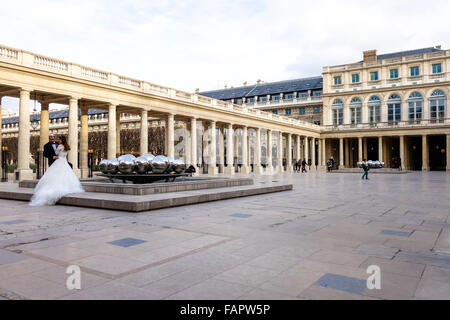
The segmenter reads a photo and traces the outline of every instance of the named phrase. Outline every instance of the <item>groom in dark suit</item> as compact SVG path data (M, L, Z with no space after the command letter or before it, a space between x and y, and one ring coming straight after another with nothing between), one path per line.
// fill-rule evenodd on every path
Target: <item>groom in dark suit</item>
M56 150L58 146L58 144L55 140L55 136L52 134L50 134L48 143L44 145L44 157L48 159L48 163L49 167L51 166L56 159Z

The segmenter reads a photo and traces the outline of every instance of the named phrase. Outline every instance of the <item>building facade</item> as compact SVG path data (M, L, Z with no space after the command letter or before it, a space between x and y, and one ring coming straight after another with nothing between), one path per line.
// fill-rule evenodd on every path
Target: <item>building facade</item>
M376 50L365 51L363 61L344 65L323 67L323 137L327 139L326 148L327 157L333 156L342 168L355 167L363 158L384 161L387 167L415 170L450 170L450 157L449 153L450 139L449 99L450 89L450 50L443 50L439 46L430 48L378 55Z
M297 119L312 123L318 125L322 125L322 76L317 77L305 78L300 79L266 83L259 80L255 85L245 85L241 87L233 88L226 88L219 90L200 92L198 93L201 95L261 110L275 114Z

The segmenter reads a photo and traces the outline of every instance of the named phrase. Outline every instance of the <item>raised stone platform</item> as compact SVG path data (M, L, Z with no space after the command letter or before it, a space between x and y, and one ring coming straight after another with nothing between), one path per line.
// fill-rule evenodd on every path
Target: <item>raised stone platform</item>
M265 183L262 185L253 185L253 179L214 179L211 181L201 181L195 186L191 185L192 190L179 192L177 189L188 188L189 183L185 186L172 186L175 188L170 192L160 193L156 185L152 185L153 189L149 188L140 189L137 185L116 186L123 191L152 192L154 194L145 194L141 195L98 192L87 192L79 194L73 194L62 198L57 204L64 205L134 212L139 212L165 208L222 200L257 195L292 190L293 186L290 184L274 183ZM20 184L29 188L21 187L18 184L6 183L0 183L0 198L5 199L25 201L29 201L33 194L32 181L28 181ZM96 186L96 188L115 188L115 184L109 183L110 186ZM162 189L171 190L171 186L161 186ZM242 185L232 186L226 186L234 183ZM86 185L85 181L82 185Z
M253 184L253 180L249 178L213 178L209 177L205 178L198 177L192 178L181 178L175 182L160 182L148 184L113 183L108 179L87 179L81 181L83 187L86 192L106 193L134 195L145 195L198 190L244 186L251 185ZM34 188L38 182L37 180L27 180L19 183L19 188Z

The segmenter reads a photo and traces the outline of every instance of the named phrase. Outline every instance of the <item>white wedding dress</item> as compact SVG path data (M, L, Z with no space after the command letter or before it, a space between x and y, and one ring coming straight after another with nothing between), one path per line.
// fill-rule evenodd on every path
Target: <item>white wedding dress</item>
M67 158L67 153L64 149L64 145L59 145L56 150L56 154L58 158L47 170L39 181L34 190L34 194L31 199L30 206L38 206L53 205L64 196L75 193L82 193L84 191L79 180L68 163Z

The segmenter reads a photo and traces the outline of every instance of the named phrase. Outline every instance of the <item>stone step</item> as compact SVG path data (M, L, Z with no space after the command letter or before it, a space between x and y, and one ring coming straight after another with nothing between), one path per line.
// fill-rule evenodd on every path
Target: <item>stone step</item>
M250 185L224 188L208 189L147 195L131 195L87 192L78 194L69 195L61 199L57 204L72 206L114 210L132 212L140 212L172 207L215 201L256 195L293 190L293 184L269 183L263 184L259 183L256 185ZM33 194L33 189L29 188L19 188L18 184L3 183L0 186L0 198L12 200L29 201Z

